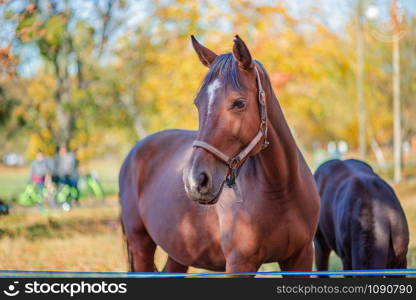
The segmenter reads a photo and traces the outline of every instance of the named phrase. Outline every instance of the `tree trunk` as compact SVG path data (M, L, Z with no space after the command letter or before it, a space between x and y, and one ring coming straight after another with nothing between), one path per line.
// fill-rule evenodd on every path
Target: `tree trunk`
M62 69L59 64L58 55L56 55L53 61L55 71L57 80L57 88L55 92L55 99L57 107L56 110L56 114L58 125L58 130L55 137L56 142L60 145L68 145L70 138L71 133L70 126L70 117L69 112L65 111L65 105L69 100L69 83L66 74L62 74Z
M401 125L400 93L400 67L399 44L399 30L397 14L397 4L395 0L392 0L391 5L391 15L393 31L393 116L394 120L393 123L394 136L393 140L394 148L394 180L396 183L401 181L402 177L401 171L402 148Z
M371 141L371 147L374 153L378 164L381 169L385 169L386 167L386 163L384 155L382 150L376 139L373 138Z
M121 97L121 101L132 120L135 131L139 138L142 139L148 135L147 132L144 127L143 124L142 120L134 103L133 98L131 95L124 95L122 96Z
M359 0L357 10L357 22L358 20L357 29L357 73L356 77L357 91L358 113L359 133L358 135L359 153L361 159L364 160L366 159L367 146L366 139L366 107L365 103L363 87L364 75L364 36L363 38L364 31L364 27L363 22L364 14L363 1Z

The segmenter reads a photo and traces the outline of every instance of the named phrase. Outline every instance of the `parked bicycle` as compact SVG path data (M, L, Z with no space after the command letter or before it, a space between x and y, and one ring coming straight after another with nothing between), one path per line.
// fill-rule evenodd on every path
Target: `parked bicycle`
M78 188L68 184L60 183L46 182L45 185L38 185L31 183L27 184L24 191L18 196L18 204L25 206L47 206L55 208L61 208L65 210L70 210L75 205L79 205L79 198L91 197L104 200L105 194L97 175L89 173L79 178Z
M78 184L82 198L83 197L87 196L92 197L104 200L105 196L103 188L97 174L93 173L88 173L85 175L80 177Z

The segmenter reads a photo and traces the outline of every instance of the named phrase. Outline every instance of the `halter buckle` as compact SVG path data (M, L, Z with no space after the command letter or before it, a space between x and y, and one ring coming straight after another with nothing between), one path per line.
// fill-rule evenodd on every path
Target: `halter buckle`
M264 149L268 147L270 143L268 139L267 140L267 135L268 131L267 124L266 125L267 121L266 120L262 120L260 124L260 129L262 132L264 137L263 146L262 144L262 149Z
M261 102L264 106L265 102L265 92L266 91L262 90L259 92L260 96L259 94Z

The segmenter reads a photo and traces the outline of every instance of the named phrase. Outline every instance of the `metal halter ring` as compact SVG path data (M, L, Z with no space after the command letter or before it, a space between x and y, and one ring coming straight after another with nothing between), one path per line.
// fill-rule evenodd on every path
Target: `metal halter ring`
M230 159L228 163L229 168L231 169L235 169L237 168L239 163L240 163L240 158L238 157L234 157Z

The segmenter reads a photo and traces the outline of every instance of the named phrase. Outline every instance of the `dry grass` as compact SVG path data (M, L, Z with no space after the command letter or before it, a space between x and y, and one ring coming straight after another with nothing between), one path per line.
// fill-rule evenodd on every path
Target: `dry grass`
M64 239L58 238L40 239L33 241L23 238L4 238L0 245L0 263L1 269L12 270L32 270L75 271L126 271L126 260L120 240L116 242L114 238L119 235L112 233L93 235L88 234L82 235L81 234Z
M120 226L118 221L119 213L117 202L114 196L105 206L76 208L69 212L54 211L22 210L14 210L10 216L0 216L0 270L38 270L61 271L127 271L127 261L125 247ZM411 237L408 259L408 268L416 268L416 238L414 234L416 227L416 185L396 187L408 219ZM166 255L158 249L155 260L157 266L160 271L166 260ZM337 257L331 256L331 270L341 269L341 263ZM277 264L262 265L261 271L278 270ZM190 272L198 272L198 269L191 269Z
M113 204L105 207L98 207L76 208L70 212L51 211L47 213L34 210L24 211L0 218L0 270L60 271L112 272L123 272L128 271L126 250L120 225L118 221L119 211L118 206ZM157 267L160 271L166 262L167 256L162 250L158 249L155 255L155 262ZM189 271L198 272L197 268Z
M126 261L121 230L117 221L118 215L118 206L104 207L79 208L67 213L63 212L53 212L45 215L39 212L21 213L1 218L2 239L0 241L0 268L4 270L37 270L82 271L126 271Z

